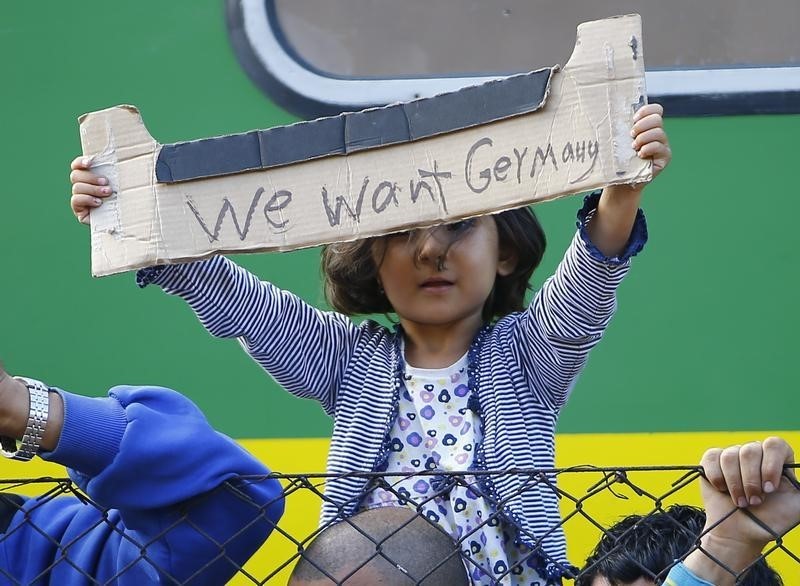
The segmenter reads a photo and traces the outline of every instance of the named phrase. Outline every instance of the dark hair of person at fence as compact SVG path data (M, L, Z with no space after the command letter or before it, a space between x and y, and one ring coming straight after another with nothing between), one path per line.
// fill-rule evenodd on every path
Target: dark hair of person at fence
M417 584L424 586L467 586L469 582L458 546L447 534L413 510L400 507L388 507L368 510L327 528L315 538L299 560L289 581L290 586L327 586L333 584L345 584L349 586L370 586L376 584L387 586L406 586ZM333 582L325 573L333 577Z
M380 284L378 276L382 247L390 235L328 245L323 248L321 262L326 298L331 306L339 312L349 315L390 313L393 309ZM524 309L524 300L532 273L541 261L546 247L545 233L534 213L529 207L502 212L493 216L497 227L500 251L517 254L517 264L512 273L506 276L497 276L494 288L484 307L483 317L486 321ZM456 243L460 234L458 227L474 220L467 220L424 230L412 230L406 237L416 240L418 256L424 238L448 238L448 247Z
M581 573L575 582L575 586L598 586L598 579L605 578L611 586L629 584L639 579L652 580L657 577L661 580L665 577L668 569L696 546L706 520L705 513L702 509L684 505L674 505L664 511L645 516L633 515L626 517L608 529L587 560ZM783 586L783 580L761 557L737 583L743 586Z

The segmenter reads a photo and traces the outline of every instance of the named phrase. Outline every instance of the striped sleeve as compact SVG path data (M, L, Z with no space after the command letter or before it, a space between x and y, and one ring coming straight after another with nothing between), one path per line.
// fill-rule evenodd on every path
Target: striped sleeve
M597 196L588 197L586 205L579 215L582 222L554 275L549 278L535 296L520 322L519 353L522 370L539 398L555 408L563 406L578 375L585 364L589 352L601 338L616 309L616 290L629 269L631 256L641 249L646 239L646 228L643 214L639 212L626 250L620 257L605 258L589 242L584 230L584 222L596 206Z
M202 324L213 336L223 338L238 338L245 350L285 389L299 397L318 399L328 414L333 414L338 388L358 333L358 328L346 317L336 313L320 311L294 295L258 278L224 257L216 257L210 260L165 267L146 281L160 286L169 294L179 296L188 303Z

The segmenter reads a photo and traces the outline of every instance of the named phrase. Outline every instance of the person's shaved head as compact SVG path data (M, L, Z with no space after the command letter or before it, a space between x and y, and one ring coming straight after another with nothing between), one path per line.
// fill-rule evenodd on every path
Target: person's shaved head
M365 511L329 527L320 533L303 553L289 581L289 586L330 586L336 584L351 586L407 586L418 584L425 586L465 586L469 584L466 569L461 559L459 548L445 532L413 510L401 507L385 507Z

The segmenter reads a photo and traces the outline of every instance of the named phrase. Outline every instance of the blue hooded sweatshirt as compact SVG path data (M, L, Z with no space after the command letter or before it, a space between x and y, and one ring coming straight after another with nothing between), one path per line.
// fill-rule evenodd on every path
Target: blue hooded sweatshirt
M39 456L66 466L73 481L107 513L73 495L27 498L0 492L0 584L105 584L134 585L168 583L225 584L266 540L284 510L280 482L264 478L270 471L231 439L212 428L198 407L176 391L157 387L118 386L109 390L107 398L90 398L57 390L64 400L64 425L56 450Z

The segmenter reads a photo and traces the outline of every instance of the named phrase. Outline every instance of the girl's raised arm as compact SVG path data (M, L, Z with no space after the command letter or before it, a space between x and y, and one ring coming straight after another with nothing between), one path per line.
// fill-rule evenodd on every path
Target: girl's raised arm
M329 414L333 413L339 386L360 330L349 318L337 313L318 310L295 295L258 278L224 257L216 257L209 260L142 270L136 275L139 285L157 284L168 294L179 296L189 304L204 327L215 337L239 339L244 349L288 391L298 396L318 400Z
M600 194L594 193L587 197L584 207L578 214L578 231L554 275L548 279L535 297L520 323L521 363L532 389L543 394L542 399L558 408L563 405L592 348L601 338L616 308L616 289L628 270L630 258L639 252L647 239L647 229L643 214L638 208L644 186L609 186ZM642 107L637 113L632 133L634 146L640 157L653 159L653 177L657 176L671 160L671 150L663 128L662 107L656 103Z
M583 226L574 237L555 273L545 282L521 317L515 332L522 370L529 382L528 386L546 403L557 409L564 404L575 381L586 362L589 352L600 340L616 309L616 289L628 271L630 257L640 250L646 238L644 218L641 213L634 226L631 243L621 256L613 259L602 257L599 252L587 245ZM596 193L587 197L587 202L578 217L593 213L600 195Z
M296 296L259 279L227 259L219 257L210 260L143 270L136 276L140 285L157 284L168 293L183 298L192 308L205 328L215 337L239 339L247 352L287 390L301 397L318 399L329 414L333 412L338 386L358 330L345 316L315 309ZM111 194L108 181L90 170L91 159L79 156L71 164L70 180L72 184L71 209L79 222L88 224L90 210L101 205L104 198Z

